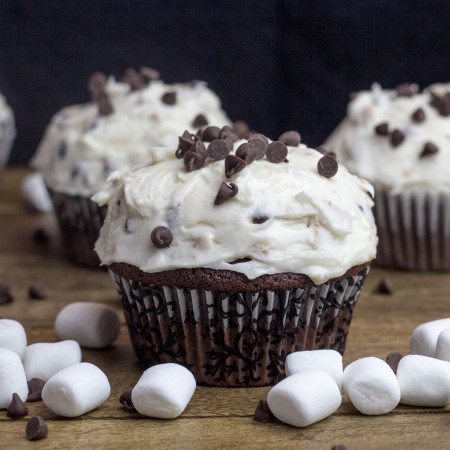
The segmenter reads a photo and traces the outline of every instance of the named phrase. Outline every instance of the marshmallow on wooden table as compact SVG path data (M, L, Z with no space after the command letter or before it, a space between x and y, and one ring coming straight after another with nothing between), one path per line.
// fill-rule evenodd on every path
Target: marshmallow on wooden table
M447 328L441 332L438 337L436 348L435 358L441 360L450 362L450 328Z
M46 381L55 374L61 370L67 367L81 362L82 356L81 349L78 343L72 340L67 340L55 343L38 343L29 345L25 350L23 362L27 379L38 378Z
M286 375L290 376L294 374L316 369L321 370L329 374L335 381L340 389L342 389L343 372L342 357L340 353L334 350L322 349L323 350L301 351L295 352L288 355L285 363Z
M17 393L22 401L25 402L28 395L28 386L22 362L17 353L5 348L0 348L0 409L7 408L11 402L13 393Z
M276 418L290 425L298 427L304 427L328 417L336 411L342 402L342 397L339 389L334 379L325 372L318 370L311 370L292 375L286 378L273 387L269 392L267 396L267 402L271 411Z
M26 334L24 328L21 323L17 321L8 319L0 319L0 348L6 348L14 352L22 359L24 354L25 349L27 345L27 341Z
M418 355L407 355L400 360L397 371L397 376L401 392L401 403L414 406L420 406L437 407L446 405L450 397L450 363L426 356Z
M372 357L366 357L355 361L347 366L344 371L343 384L344 391L357 410L366 415L377 415L389 413L397 406L400 400L400 388L396 377L390 366L384 361L378 358Z
M440 333L444 330L450 327L450 318L446 318L424 323L417 327L413 332L410 343L410 349L412 354L422 355L431 357L435 356L437 341Z
M55 331L60 339L71 339L77 341L81 346L89 348L103 348L112 344L118 337L120 330L120 321L116 312L110 307L101 303L83 302L75 302L66 306L60 311L55 320Z
M42 392L42 398L47 407L55 413L65 417L78 417L98 407L108 399L111 390L109 382L106 376L99 368L92 364L88 363L79 363L66 368L53 375L46 383Z
M41 212L52 212L53 210L52 202L48 193L42 174L38 172L36 172L25 177L24 181L22 183L22 193L29 205L35 210Z
M196 385L194 377L190 371L181 365L173 363L167 363L152 366L144 372L135 387L133 388L131 396L133 405L138 412L147 416L164 419L172 419L178 417L185 409L195 391Z

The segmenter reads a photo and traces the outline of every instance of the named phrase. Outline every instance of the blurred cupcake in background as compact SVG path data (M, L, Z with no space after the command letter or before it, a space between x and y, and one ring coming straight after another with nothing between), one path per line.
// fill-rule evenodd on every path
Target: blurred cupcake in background
M127 169L174 157L172 152L164 150L177 145L179 131L184 129L194 132L210 123L227 125L231 123L221 106L219 98L201 81L178 84L167 84L160 80L157 70L142 67L139 72L128 68L119 82L98 72L91 76L88 87L93 99L90 103L65 107L53 117L36 152L32 165L42 173L50 194L69 258L74 262L90 266L98 266L99 262L93 248L107 208L99 208L89 198L103 186L112 171Z
M13 112L6 102L6 99L0 94L0 173L6 165L10 152L16 134L14 118Z
M345 164L350 171L370 181L375 186L375 215L379 237L377 263L385 267L415 270L450 270L450 84L435 84L420 92L416 84L403 84L392 90L383 90L378 84L374 84L371 90L356 93L348 106L347 116L324 144L325 149L336 153L338 160Z

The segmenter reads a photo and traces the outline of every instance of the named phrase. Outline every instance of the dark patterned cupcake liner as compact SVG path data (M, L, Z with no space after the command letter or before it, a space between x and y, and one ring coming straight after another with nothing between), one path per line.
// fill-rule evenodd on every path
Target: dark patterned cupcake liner
M397 195L390 195L386 191L376 190L374 214L377 222L379 241L376 262L380 266L392 268L427 271L443 271L450 270L450 195L442 193L404 193Z
M59 225L64 246L68 256L71 261L78 264L91 267L100 267L100 261L94 250L94 246L105 218L107 210L107 206L99 206L89 198L80 196L70 195L64 193L60 193L48 188L48 189Z
M199 384L233 387L272 385L285 374L284 361L289 353L300 350L333 349L344 352L353 311L369 269L367 266L356 275L341 279L332 280L322 285L283 290L251 292L215 292L202 289L190 289L151 285L143 282L126 279L110 270L121 298L132 344L137 357L145 367L164 362L176 362L190 368Z

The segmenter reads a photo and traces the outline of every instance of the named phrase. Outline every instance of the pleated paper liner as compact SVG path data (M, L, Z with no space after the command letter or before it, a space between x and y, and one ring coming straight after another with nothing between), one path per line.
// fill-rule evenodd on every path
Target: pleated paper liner
M125 278L110 270L122 302L132 344L137 357L145 367L166 362L176 362L190 368L199 384L234 387L271 385L284 376L284 360L289 353L300 350L335 349L343 354L354 308L369 270L368 266L354 276L333 280L318 286L312 285L294 289L264 290L257 292L228 292L158 286Z

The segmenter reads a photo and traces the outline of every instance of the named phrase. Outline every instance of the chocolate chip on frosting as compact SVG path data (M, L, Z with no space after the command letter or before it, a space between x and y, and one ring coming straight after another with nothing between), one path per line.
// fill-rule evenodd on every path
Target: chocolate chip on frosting
M203 131L202 136L202 140L207 142L211 142L215 140L219 139L220 133L220 128L216 126L207 126Z
M17 393L12 394L12 400L8 407L7 408L7 416L13 419L19 419L25 417L28 413L28 409Z
M258 153L258 149L250 143L247 142L242 144L237 148L236 152L236 156L243 160L247 165L250 164L257 159Z
M232 131L241 139L247 139L249 135L249 128L248 124L244 121L240 120L238 120L232 123Z
M283 143L278 141L274 141L276 142L273 142L267 146L266 155L267 160L268 160L273 163L278 163L283 162L286 158L288 151L287 146Z
M418 108L411 114L411 118L414 122L419 123L424 122L426 117L425 118L425 113L423 109L422 108Z
M288 131L283 133L279 136L277 140L283 143L288 146L293 146L295 147L299 145L301 141L301 136L298 132L294 131Z
M268 220L270 219L268 218L270 217L262 215L264 216L254 216L252 219L252 223L255 224L260 224L264 223Z
M266 145L266 147L269 143L269 139L264 135L260 133L255 133L250 136L251 139L260 139L264 141Z
M248 145L249 144L256 148L257 152L257 158L255 159L261 159L266 155L267 143L262 139L258 137L255 138L253 137L248 141Z
M422 151L420 155L420 158L422 158L433 155L437 154L439 152L439 148L434 144L430 142L426 142L424 146Z
M236 173L244 169L247 165L245 161L239 157L235 155L227 155L225 159L225 174L226 178L230 178Z
M189 150L183 155L184 164L186 171L189 172L200 169L204 165L205 159L204 155Z
M180 159L181 157L182 159L184 155L187 151L191 150L192 145L196 142L196 137L187 131L185 131L182 136L179 136L179 142L178 147L175 153L175 156Z
M173 105L175 104L177 100L177 96L176 92L172 91L173 92L166 92L166 93L162 95L161 100L164 103L168 105Z
M98 107L98 111L100 116L108 116L114 113L114 109L112 103L111 103L108 95L104 92L103 92L98 95L97 99Z
M192 123L192 127L195 128L199 128L208 125L208 121L206 117L202 114L198 114L194 119Z
M160 77L160 72L157 70L153 68L145 67L141 67L139 71L143 78L148 82L154 81L159 79Z
M147 83L144 77L133 68L127 68L121 78L121 81L129 84L132 90L138 90L143 89L146 85Z
M218 139L211 142L207 148L207 152L209 157L216 161L224 159L229 154L232 149L232 145L230 143L220 139Z
M65 141L61 141L61 142L57 150L57 152L58 156L62 159L66 156L67 152L67 145Z
M405 139L405 135L402 131L398 129L394 129L391 134L390 138L390 142L392 146L392 147L396 147L400 145Z
M203 142L199 140L192 144L189 150L190 151L194 152L204 157L205 158L208 156L206 148Z
M376 126L375 126L374 130L377 135L382 136L387 136L389 133L388 123L387 122L383 122Z
M230 126L226 125L227 126L222 127L220 131L219 138L220 139L227 140L227 139L231 141L233 143L238 141L239 139L238 135L233 132Z
M431 98L430 105L436 109L440 115L445 117L450 115L450 93L447 93L442 97L432 92L431 94Z
M403 97L410 97L417 93L418 91L418 86L414 84L406 83L402 83L395 88L395 92L396 91L398 96Z
M167 227L163 226L159 226L154 229L153 230L151 234L151 239L154 246L158 248L164 248L169 247L173 240L173 236L171 232Z
M105 74L101 72L94 72L90 77L88 83L88 91L91 93L92 101L97 102L98 95L104 92L107 82L107 78Z
M219 188L218 192L214 201L214 205L218 206L224 203L231 198L237 195L238 191L238 188L236 184L232 183L228 184L224 182L222 182Z
M319 174L324 177L329 178L333 177L337 172L338 170L338 164L335 159L335 158L332 157L327 155L320 158L317 164L317 169Z

